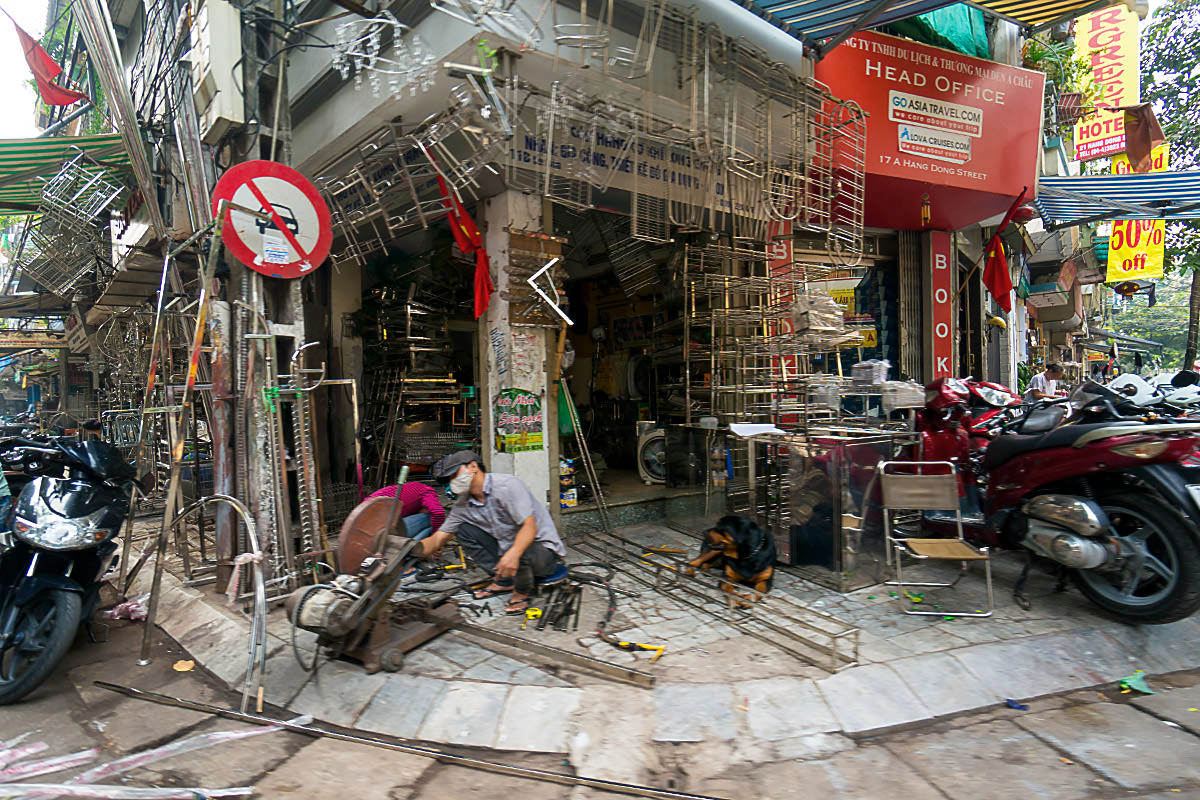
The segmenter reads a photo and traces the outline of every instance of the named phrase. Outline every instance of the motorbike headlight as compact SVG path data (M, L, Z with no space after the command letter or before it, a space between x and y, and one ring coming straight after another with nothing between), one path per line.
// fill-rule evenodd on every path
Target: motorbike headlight
M75 520L61 519L51 519L39 525L16 517L13 527L14 534L20 539L34 546L54 550L72 550L90 547L107 538L111 532L106 529L92 528Z
M1168 445L1166 441L1159 440L1157 441L1151 440L1121 445L1110 448L1112 452L1122 455L1143 460L1148 460L1156 457L1165 451Z

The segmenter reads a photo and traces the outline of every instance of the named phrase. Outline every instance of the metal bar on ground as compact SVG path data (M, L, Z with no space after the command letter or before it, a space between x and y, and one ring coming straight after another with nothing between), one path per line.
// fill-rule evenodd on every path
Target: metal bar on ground
M457 755L434 749L368 735L356 729L328 730L277 719L258 714L240 712L102 681L95 681L95 686L132 698L258 725L269 725L318 738L326 738L385 749L430 758L439 762L493 773L570 786L581 786L623 795L648 798L652 800L725 800L717 797L614 781L565 774Z
M568 664L599 673L622 682L645 688L652 688L656 680L653 675L634 669L615 664L487 628L464 622L456 622L453 627L460 632L547 657Z

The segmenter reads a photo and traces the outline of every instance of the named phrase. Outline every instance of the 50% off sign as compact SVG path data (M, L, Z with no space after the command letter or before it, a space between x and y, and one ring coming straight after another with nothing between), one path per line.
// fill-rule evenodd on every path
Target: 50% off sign
M1161 220L1119 220L1113 222L1109 240L1108 269L1107 282L1159 278L1163 276L1165 246L1165 222Z

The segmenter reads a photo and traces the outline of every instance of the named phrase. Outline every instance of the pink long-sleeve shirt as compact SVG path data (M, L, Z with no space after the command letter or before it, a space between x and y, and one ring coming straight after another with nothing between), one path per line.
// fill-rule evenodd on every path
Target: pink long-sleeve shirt
M401 518L415 514L425 512L429 513L432 527L435 532L439 529L446 517L445 511L440 502L436 491L427 485L416 482L407 482L400 488L401 504ZM392 485L384 487L370 495L369 498L380 497L386 497L395 498L397 486Z

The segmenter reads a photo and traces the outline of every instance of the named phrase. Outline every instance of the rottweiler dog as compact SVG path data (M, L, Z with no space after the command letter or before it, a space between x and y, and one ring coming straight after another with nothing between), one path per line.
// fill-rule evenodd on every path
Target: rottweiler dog
M722 568L727 581L721 582L721 588L733 597L748 601L758 600L771 589L777 552L774 539L751 520L739 515L726 515L705 533L700 555L689 563L688 574L694 574L695 569ZM752 587L754 595L737 591L734 583Z

